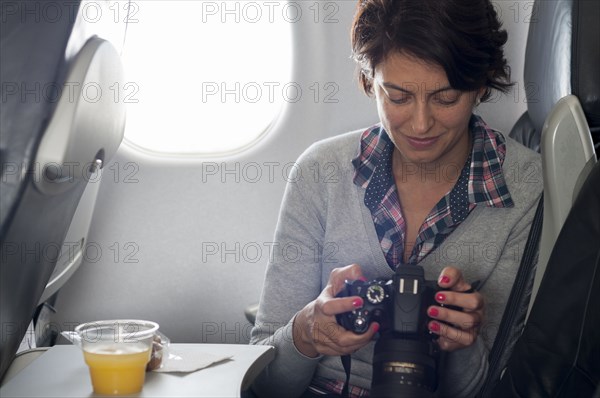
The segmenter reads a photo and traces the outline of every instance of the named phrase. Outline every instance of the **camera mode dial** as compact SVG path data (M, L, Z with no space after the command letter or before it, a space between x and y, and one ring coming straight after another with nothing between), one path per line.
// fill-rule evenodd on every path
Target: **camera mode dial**
M386 294L385 290L382 286L378 284L374 284L369 286L366 293L366 297L369 302L373 304L378 304L382 302L385 298L385 294Z

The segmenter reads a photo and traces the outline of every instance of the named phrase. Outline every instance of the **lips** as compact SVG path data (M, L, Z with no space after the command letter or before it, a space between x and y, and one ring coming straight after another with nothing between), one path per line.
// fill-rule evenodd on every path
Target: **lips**
M435 144L439 139L439 137L423 138L417 138L405 136L406 140L409 144L412 147L417 150L425 150L430 148L434 146Z

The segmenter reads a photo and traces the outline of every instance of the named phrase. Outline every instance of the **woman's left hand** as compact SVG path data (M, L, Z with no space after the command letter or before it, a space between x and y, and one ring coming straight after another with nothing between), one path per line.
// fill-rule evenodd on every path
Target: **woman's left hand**
M440 304L428 307L428 314L433 320L428 323L429 331L439 335L438 344L443 351L452 351L470 346L476 341L479 329L484 316L484 298L478 291L464 293L473 287L464 280L461 271L454 267L447 267L442 270L438 279L438 284L443 290L435 293L435 301ZM461 307L463 311L448 308L447 305Z

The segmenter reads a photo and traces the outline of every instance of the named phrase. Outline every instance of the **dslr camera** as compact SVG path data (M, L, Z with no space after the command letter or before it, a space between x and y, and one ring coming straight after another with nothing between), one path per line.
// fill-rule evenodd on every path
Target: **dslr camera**
M436 304L434 297L439 289L436 282L425 280L423 267L415 265L399 266L391 280L377 279L369 281L347 281L344 289L339 293L337 297L360 296L364 302L363 308L336 315L338 323L346 329L361 334L366 332L373 321L380 324L379 337L374 348L372 385L370 395L374 398L403 397L431 397L437 388L440 351L436 341L437 335L429 332L427 325L429 318L426 313L428 306Z

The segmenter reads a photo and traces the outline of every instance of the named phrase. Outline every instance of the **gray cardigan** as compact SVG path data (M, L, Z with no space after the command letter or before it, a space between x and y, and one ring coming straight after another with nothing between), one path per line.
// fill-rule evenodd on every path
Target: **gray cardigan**
M261 397L292 397L301 395L315 375L345 381L345 374L339 357L308 358L296 350L292 336L292 319L297 312L318 296L326 284L333 268L359 263L366 278L389 277L393 274L383 254L370 212L364 204L365 189L353 184L354 169L351 161L358 153L361 130L316 142L300 157L289 179L282 205L259 308L255 327L252 331L251 344L267 344L276 346L276 358L256 380L252 388ZM482 280L481 290L486 302L486 316L476 343L469 347L449 354L440 377L439 396L466 397L475 395L487 372L487 355L493 343L519 264L542 187L541 161L538 154L507 137L503 172L514 203L513 208L496 208L478 205L447 239L421 262L427 279L436 280L444 266L453 265L461 269L467 281ZM352 355L352 384L370 389L373 346L373 341Z

